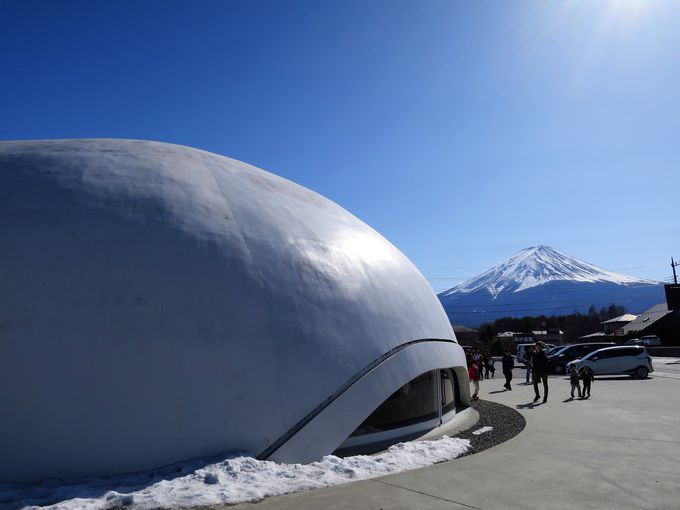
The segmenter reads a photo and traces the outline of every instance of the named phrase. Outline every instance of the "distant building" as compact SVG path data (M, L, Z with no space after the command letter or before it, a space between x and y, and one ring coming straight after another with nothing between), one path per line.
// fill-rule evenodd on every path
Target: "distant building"
M475 344L479 342L479 331L465 326L459 325L453 325L452 327L459 344L466 346L475 346Z
M563 343L564 336L564 332L556 328L550 328L546 330L532 331L532 333L536 341L542 341L547 343L558 344Z
M533 333L514 333L513 336L513 340L515 344L535 343L536 342L536 338L534 337Z
M586 341L602 339L602 337L607 337L607 336L604 332L600 331L601 332L597 332L579 337L578 338L579 341Z
M534 343L538 341L542 341L548 343L562 343L564 334L561 330L553 328L546 330L531 331L530 333L525 333L508 331L499 333L496 335L496 339L512 339L514 344L519 344Z
M609 335L622 336L624 327L633 321L637 319L638 316L633 314L626 314L601 322L604 335Z
M666 303L660 303L647 310L639 315L636 320L632 321L622 328L622 335L629 337L639 337L647 335L658 335L663 345L680 345L680 310L669 310Z
M666 302L658 304L654 306L637 316L638 317L622 328L622 334L630 338L639 337L647 335L656 335L661 339L662 345L680 345L680 285L672 285L665 285L666 295Z

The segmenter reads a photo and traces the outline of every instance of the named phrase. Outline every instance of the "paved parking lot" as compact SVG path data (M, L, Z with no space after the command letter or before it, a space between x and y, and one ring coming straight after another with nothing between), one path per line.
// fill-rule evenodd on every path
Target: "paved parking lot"
M669 378L680 379L680 358L667 358L653 357L653 365L656 372L652 376Z
M337 487L271 498L259 503L239 505L235 508L282 509L449 509L468 508L488 510L503 509L679 509L680 502L680 360L673 358L654 358L655 373L645 380L622 377L599 378L593 383L591 400L569 400L569 381L564 377L550 377L550 397L547 404L532 405L533 389L522 384L513 384L513 391L502 391L503 379L498 377L481 383L480 397L517 408L526 417L527 426L521 434L507 442L477 454L423 469ZM516 369L514 383L524 382L523 370Z

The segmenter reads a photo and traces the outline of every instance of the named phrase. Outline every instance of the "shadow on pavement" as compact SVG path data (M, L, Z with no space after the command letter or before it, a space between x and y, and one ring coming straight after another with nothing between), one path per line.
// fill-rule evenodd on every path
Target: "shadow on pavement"
M627 376L596 376L595 381L605 380L606 381L638 381L651 380L652 378L651 376L644 379L640 379L635 377Z
M540 401L535 403L534 402L530 402L525 404L518 404L517 403L516 408L521 409L532 409L541 405L543 405L543 403L544 402Z

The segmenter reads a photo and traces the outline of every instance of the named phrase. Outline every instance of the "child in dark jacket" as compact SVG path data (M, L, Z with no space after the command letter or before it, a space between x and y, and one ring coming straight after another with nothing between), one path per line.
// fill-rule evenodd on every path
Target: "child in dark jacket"
M505 349L503 357L501 359L503 372L505 376L506 380L504 387L508 390L512 390L511 383L512 377L513 375L514 361L509 349Z
M594 374L591 368L586 366L582 368L579 372L579 377L583 382L583 386L582 397L585 399L590 397L591 386L591 382L594 381Z
M582 397L581 388L579 382L579 375L574 364L569 367L569 373L571 388L570 394L572 399L574 398L574 394L575 388L578 392L578 397L580 398Z

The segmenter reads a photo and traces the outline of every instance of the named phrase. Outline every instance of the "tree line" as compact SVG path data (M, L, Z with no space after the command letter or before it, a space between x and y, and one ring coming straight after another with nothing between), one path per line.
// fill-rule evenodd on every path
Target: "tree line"
M603 307L598 310L595 305L591 305L586 314L575 311L569 315L549 316L542 315L537 317L527 316L519 318L511 317L503 317L481 325L479 329L481 341L489 346L497 334L508 331L523 333L539 330L558 329L564 332L564 342L573 342L582 336L601 331L603 326L599 323L627 313L627 308L612 303L607 307Z

